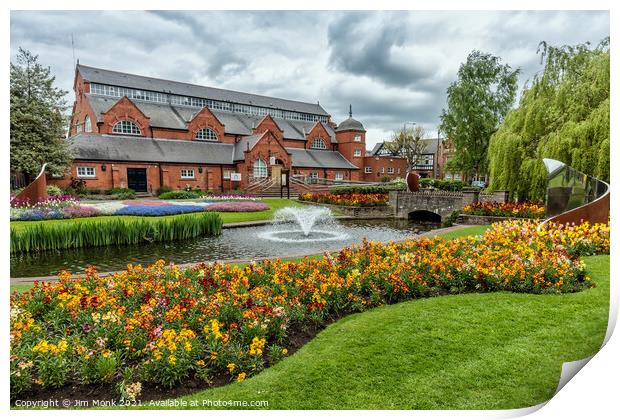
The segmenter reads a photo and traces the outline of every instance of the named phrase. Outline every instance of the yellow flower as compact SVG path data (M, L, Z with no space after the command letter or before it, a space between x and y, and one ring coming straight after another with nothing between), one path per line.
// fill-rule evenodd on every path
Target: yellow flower
M175 365L177 360L175 356L174 355L170 355L168 358L168 363L171 365Z
M288 353L288 349L287 348L283 348L282 350L282 354L285 355L289 354Z
M227 365L227 369L228 368L230 373L231 373L235 370L236 366L234 363L230 363Z
M205 365L205 361L201 359L202 360L198 360L196 363L197 365L202 367L203 366Z
M236 380L237 382L241 382L245 380L246 376L246 373L244 372L240 372L242 373L239 373Z
M108 350L110 349L104 349L101 354L103 358L108 358L112 355L112 351Z

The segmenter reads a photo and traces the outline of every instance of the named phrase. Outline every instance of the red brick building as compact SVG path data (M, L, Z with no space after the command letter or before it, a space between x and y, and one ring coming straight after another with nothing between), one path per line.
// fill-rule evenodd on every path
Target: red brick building
M50 177L49 183L67 187L72 178L84 179L87 188L132 188L140 192L154 193L161 187L177 189L189 186L217 191L240 188L269 179L279 182L282 171L288 171L291 176L307 179L325 178L330 180L377 181L384 177L405 177L405 166L402 158L366 152L366 132L361 122L354 119L350 108L349 118L339 124L333 122L330 115L318 104L269 97L105 70L77 64L74 82L75 99L69 133L75 157L68 173ZM239 177L241 181L230 181Z

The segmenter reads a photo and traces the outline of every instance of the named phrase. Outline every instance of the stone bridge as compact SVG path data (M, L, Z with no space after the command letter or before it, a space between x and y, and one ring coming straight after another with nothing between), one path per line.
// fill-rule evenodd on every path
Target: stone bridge
M482 201L490 201L507 202L507 191L498 191L488 194L481 194L477 191L450 192L433 190L433 191L406 192L404 191L391 191L389 194L389 203L393 210L393 213L396 218L403 218L420 221L436 222L440 222L451 215L454 211L461 210L465 205Z

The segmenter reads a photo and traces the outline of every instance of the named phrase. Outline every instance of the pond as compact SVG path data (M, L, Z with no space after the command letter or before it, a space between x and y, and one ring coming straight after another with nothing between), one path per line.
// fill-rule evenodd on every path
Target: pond
M406 220L390 219L376 219L370 220L345 219L341 220L318 220L307 236L295 229L296 224L288 221L260 226L223 229L220 237L206 237L170 243L151 243L128 246L101 247L17 255L12 255L10 263L11 277L29 277L54 275L63 270L75 273L83 272L88 265L96 265L99 272L117 271L125 269L127 264L149 264L161 259L179 264L186 263L196 263L206 261L240 259L247 260L263 257L289 257L320 253L324 251L334 251L361 241L365 238L375 241L387 242L391 240L397 240L436 228L438 225L412 223Z

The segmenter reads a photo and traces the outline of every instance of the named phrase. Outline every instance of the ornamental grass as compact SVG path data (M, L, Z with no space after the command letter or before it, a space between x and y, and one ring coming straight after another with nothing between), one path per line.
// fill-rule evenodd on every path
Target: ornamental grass
M73 248L136 244L144 242L153 242L172 241L193 238L206 235L220 235L222 226L222 219L217 213L206 212L198 215L183 215L167 219L157 219L143 218L127 219L121 218L105 219L86 222L79 221L55 224L35 224L18 229L11 228L10 241L10 253L24 253L48 250L57 250Z
M543 218L545 214L545 207L541 204L533 202L510 202L506 203L494 202L479 202L477 203L469 204L464 207L462 213L466 214L486 216L492 216L518 218Z
M347 314L415 298L453 293L505 291L525 293L569 293L593 286L578 255L609 252L609 225L548 226L538 231L535 222L511 221L493 225L484 235L447 240L440 238L419 238L398 244L365 242L320 259L306 259L296 262L266 261L245 266L213 264L202 264L185 269L159 261L148 267L129 265L127 271L100 277L93 266L73 280L69 273L62 272L57 283L36 283L31 290L11 295L10 376L12 397L23 394L35 387L50 388L71 384L130 383L172 387L190 376L208 382L223 375L231 381L242 381L284 357L294 334L313 328L319 328Z
M343 193L339 194L323 193L306 193L299 196L299 200L326 204L330 204L346 206L363 207L386 206L388 203L388 194L382 193Z

